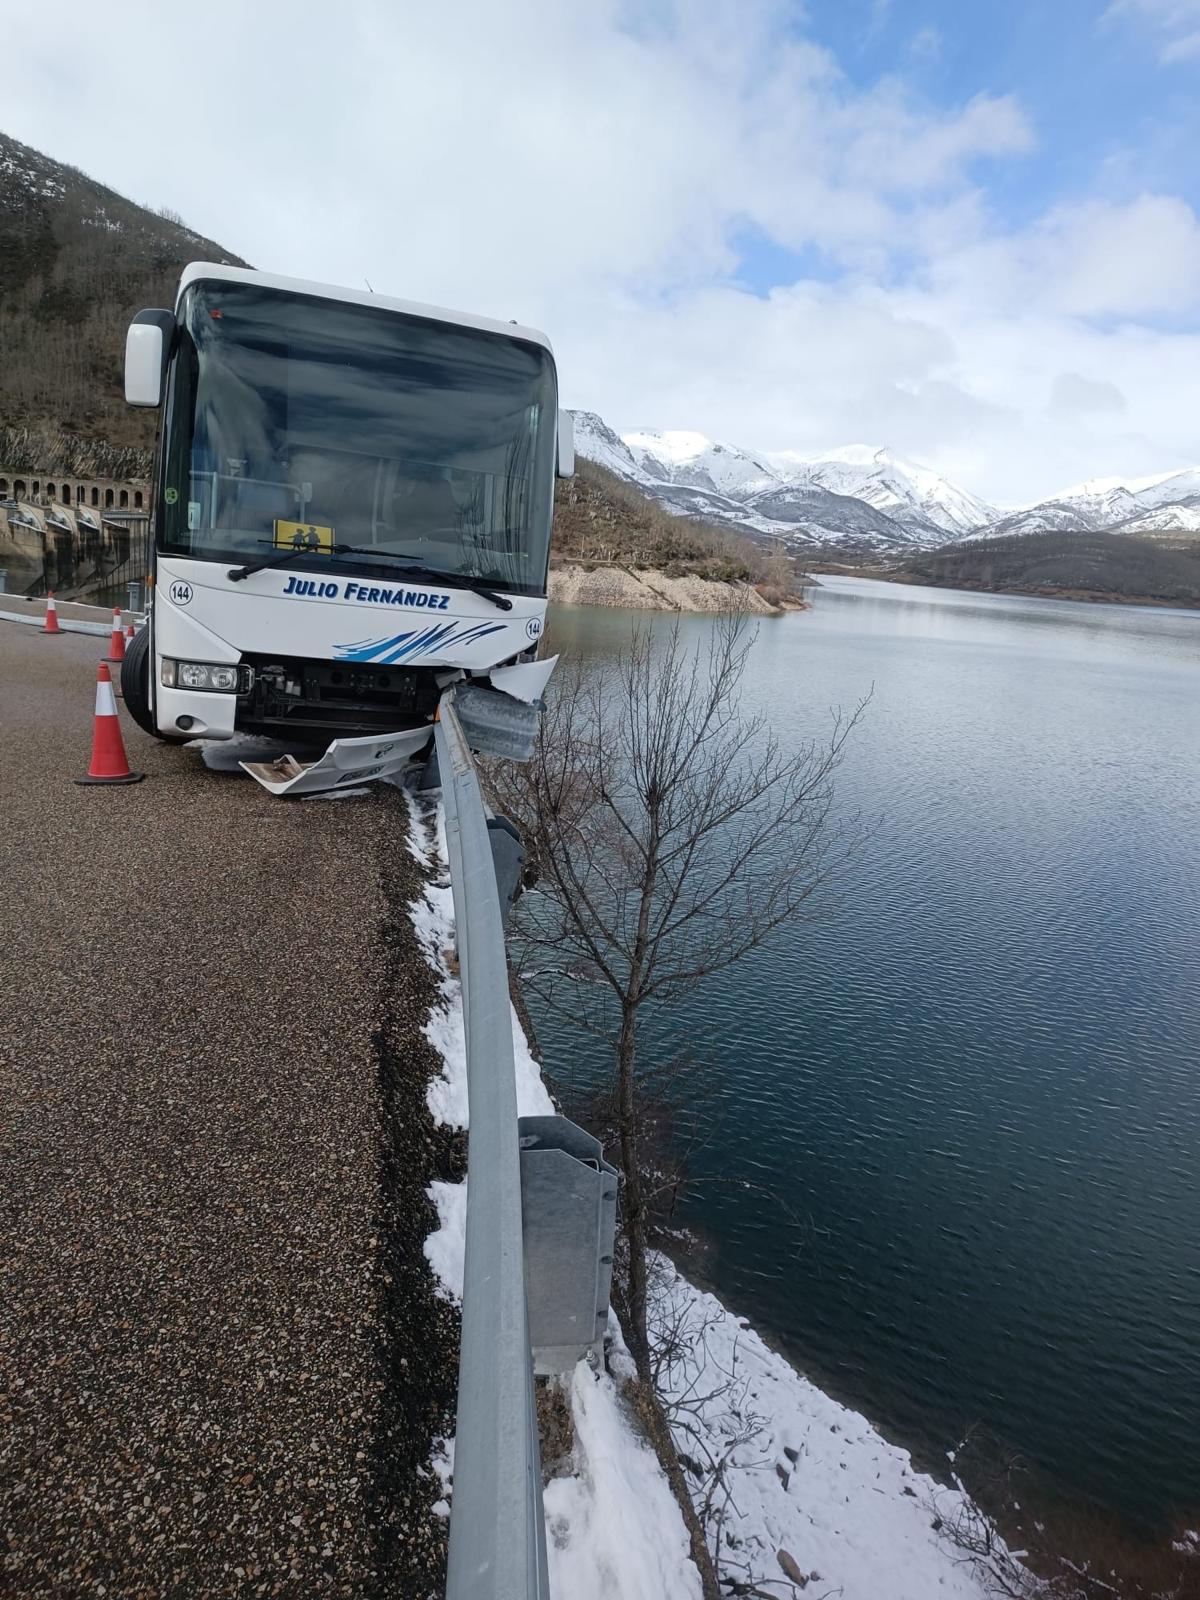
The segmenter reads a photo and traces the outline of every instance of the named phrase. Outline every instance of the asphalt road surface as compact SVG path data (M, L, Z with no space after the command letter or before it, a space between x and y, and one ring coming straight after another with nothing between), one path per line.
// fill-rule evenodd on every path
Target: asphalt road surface
M453 1425L455 1317L434 1295L420 1246L431 1225L424 1187L458 1156L428 1120L424 1087L438 1064L420 1029L435 991L405 912L423 872L406 848L407 810L394 789L336 803L277 801L244 776L208 770L198 752L157 744L121 716L127 752L148 780L130 787L76 787L90 753L97 638L0 622L0 1590L13 1596L420 1595L437 1591L446 1529L431 1508L440 1486L419 1472L433 1437Z

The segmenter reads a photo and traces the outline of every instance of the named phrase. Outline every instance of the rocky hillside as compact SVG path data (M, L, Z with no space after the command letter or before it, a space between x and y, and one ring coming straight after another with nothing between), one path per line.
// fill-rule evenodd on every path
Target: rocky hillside
M141 207L82 174L0 134L0 425L103 439L119 445L147 446L152 440L154 417L126 407L121 393L125 330L132 315L142 307L171 304L180 268L190 260L209 259L245 265L221 245L189 231L179 219Z
M746 533L670 514L635 485L623 480L606 468L579 455L574 478L558 483L555 503L553 556L556 561L599 566L622 566L661 571L673 578L693 575L725 582L745 582L788 593L799 584L790 556L775 540L757 540Z
M971 541L929 552L913 553L893 575L922 584L998 592L1019 592L1067 598L1135 601L1182 606L1200 606L1200 541L1184 537L1174 543L1110 532L1053 531Z

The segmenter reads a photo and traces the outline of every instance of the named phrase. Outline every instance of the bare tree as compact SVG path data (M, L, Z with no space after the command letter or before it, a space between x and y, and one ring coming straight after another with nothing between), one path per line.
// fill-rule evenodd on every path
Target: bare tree
M614 1297L642 1384L652 1393L654 1372L647 1306L650 1199L657 1181L644 1160L645 1087L654 1067L639 1054L639 1025L647 1009L677 1002L760 946L782 924L816 908L831 874L859 842L858 823L839 819L834 810L834 777L865 702L848 715L833 712L828 735L785 749L761 716L742 712L740 692L754 635L744 615L717 617L705 645L689 649L678 622L637 630L613 666L575 668L557 688L530 763L501 765L492 775L496 801L523 829L537 890L520 900L514 924L525 982L551 1005L601 1031L612 1049L613 1099L623 1179Z

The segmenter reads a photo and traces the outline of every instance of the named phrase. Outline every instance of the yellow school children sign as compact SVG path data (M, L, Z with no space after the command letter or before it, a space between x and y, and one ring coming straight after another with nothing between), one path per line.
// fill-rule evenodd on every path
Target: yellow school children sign
M274 544L276 548L305 549L314 551L331 550L334 542L332 527L277 519L274 525Z

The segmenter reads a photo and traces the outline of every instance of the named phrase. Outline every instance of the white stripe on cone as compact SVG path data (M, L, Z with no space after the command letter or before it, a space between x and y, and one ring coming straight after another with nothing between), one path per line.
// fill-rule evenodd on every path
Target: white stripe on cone
M109 716L114 717L118 716L113 688L111 680L106 674L104 678L98 679L96 689L95 713L96 717Z
M122 615L120 609L118 608L114 610L111 632L114 634L122 634Z

